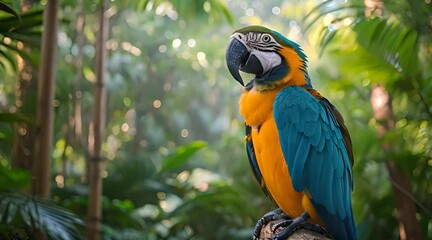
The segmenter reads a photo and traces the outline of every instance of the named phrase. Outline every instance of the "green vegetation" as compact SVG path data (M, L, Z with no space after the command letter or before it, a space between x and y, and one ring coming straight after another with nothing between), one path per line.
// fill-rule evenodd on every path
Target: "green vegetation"
M345 4L338 1L234 1L209 0L189 1L142 1L117 0L110 2L106 13L109 18L109 35L106 44L106 86L107 90L106 121L102 146L104 161L103 178L101 239L250 239L255 221L273 207L254 180L248 164L243 141L243 124L237 109L241 87L233 81L225 67L225 47L233 30L244 25L256 24L274 28L302 45L309 58L310 75L316 89L334 103L342 113L353 139L355 159L353 203L360 239L405 239L400 229L398 200L405 196L414 207L414 221L408 224L418 225L423 239L432 238L432 100L432 4L428 1L382 1L378 9L365 14L364 1L349 1ZM88 163L92 150L94 120L95 46L99 24L97 13L99 1L61 1L57 46L56 76L51 174L51 200L32 196L32 164L35 160L35 141L38 130L36 116L38 71L41 61L42 5L24 1L0 1L0 239L33 238L42 233L48 239L84 239L89 202ZM371 91L382 85L391 98L392 113L381 119L372 107ZM405 185L401 185L394 173L403 177ZM390 118L394 125L386 125Z

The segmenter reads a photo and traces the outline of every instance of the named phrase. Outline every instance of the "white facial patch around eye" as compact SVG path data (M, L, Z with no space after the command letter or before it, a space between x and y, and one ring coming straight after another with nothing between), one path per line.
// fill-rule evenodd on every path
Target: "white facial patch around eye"
M259 60L263 68L263 73L265 73L271 69L281 64L282 60L280 56L277 53L273 52L266 52L253 49L252 50L250 54L253 55L255 55Z
M272 39L271 35L267 34L263 34L261 37L261 42L266 43L271 42L272 40Z
M242 42L249 52L250 52L251 48L248 43L248 36L238 32L234 33L231 37L231 38L235 38L241 42Z

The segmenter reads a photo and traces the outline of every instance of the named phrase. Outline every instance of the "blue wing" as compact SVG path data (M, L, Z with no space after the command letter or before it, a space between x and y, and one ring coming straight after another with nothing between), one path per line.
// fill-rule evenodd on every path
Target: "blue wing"
M262 176L257 163L255 152L251 136L251 127L246 125L245 126L245 131L246 139L245 137L246 145L246 150L250 166L255 178L260 184L261 185L262 180L263 182Z
M314 97L302 87L296 86L291 86L283 89L277 96L274 103L274 117L278 129L281 146L289 171L294 189L299 192L305 192L310 199L315 209L325 223L328 230L336 239L356 239L356 232L351 203L352 172L350 158L341 130L333 112L327 103Z
M265 185L265 183L261 173L257 162L253 143L251 135L251 127L247 125L245 125L246 145L246 150L250 166L256 180L257 180L261 187L264 193L271 198L274 203L273 199L270 194Z

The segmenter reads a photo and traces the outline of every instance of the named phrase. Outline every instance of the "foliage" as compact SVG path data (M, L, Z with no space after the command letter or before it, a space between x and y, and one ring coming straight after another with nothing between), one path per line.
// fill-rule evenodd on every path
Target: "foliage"
M10 169L0 164L0 191L3 191L11 189L27 189L31 178L31 176L28 171L17 169Z
M112 239L125 238L140 235L140 239L152 238L163 239L176 237L182 239L187 238L208 239L208 235L218 239L245 237L237 230L243 228L244 223L250 221L249 213L242 208L248 200L241 196L240 190L223 180L222 176L205 169L187 167L198 150L205 148L203 141L198 141L186 146L181 146L162 160L161 165L157 165L149 159L127 159L114 161L108 169L111 173L104 182L104 193L103 208L104 222L103 233L104 239ZM62 204L80 215L85 216L88 203L85 191L80 191L76 185L68 187L61 191L54 191L55 198L62 199ZM213 225L216 218L226 223L220 226ZM173 160L180 161L180 165ZM242 216L248 216L244 220Z
M0 14L0 22L2 23L0 26L0 66L4 68L11 67L16 68L16 62L14 54L20 54L21 56L34 61L30 55L23 50L23 44L38 48L40 45L40 38L43 12L42 9L33 9L25 13L18 14L11 8L15 14L13 16Z
M0 10L4 12L8 13L14 16L19 19L20 17L18 13L11 7L2 1L0 1Z
M29 236L35 236L38 231L40 231L51 239L81 239L81 236L76 226L83 225L82 221L72 213L45 200L27 196L16 192L0 192L0 212L1 224L4 224L16 226L24 225Z
M430 137L431 103L432 96L430 91L431 67L425 63L431 61L430 41L432 33L430 24L426 19L429 6L421 1L384 1L384 8L379 11L385 13L381 16L375 15L376 9L371 11L371 16L365 17L363 1L355 1L344 4L337 4L334 0L317 5L305 19L310 28L309 37L312 43L320 47L324 58L332 60L322 66L319 73L324 73L331 79L329 93L333 92L346 102L339 106L349 114L345 114L354 141L356 161L355 169L356 183L354 194L354 209L356 213L360 237L365 239L379 236L383 238L398 237L395 220L387 216L395 216L394 203L388 175L385 170L385 159L393 159L403 173L409 175L413 188L413 196L409 196L418 208L417 215L426 238L432 236L428 226L431 216L429 199L432 195L430 180L431 175L430 162L432 156L430 150L431 145L427 143ZM396 121L395 128L378 138L372 112L364 107L370 105L370 89L376 84L383 84L390 92ZM384 153L380 147L384 144L390 146L391 152Z
M26 195L17 191L28 189L31 176L28 171L17 169L11 169L0 164L0 239L34 239L35 234L39 232L45 235L50 239L81 239L79 228L83 226L83 222L74 214L50 201Z
M29 239L29 237L25 230L9 225L4 224L0 224L0 235L1 239L8 240L20 239L24 240L25 239Z
M224 51L232 31L241 25L262 24L275 29L302 45L309 58L309 73L317 90L332 101L343 114L353 139L356 162L354 168L355 173L354 210L361 238L366 239L373 235L385 239L398 237L391 186L384 164L386 156L380 149L382 143L393 145L392 157L411 179L422 228L426 233L429 224L432 194L431 179L431 129L432 70L430 66L430 32L425 21L429 7L422 1L386 1L386 18L364 19L363 1L351 1L346 5L340 2L286 1L145 1L116 0L109 3L110 35L107 44L108 92L106 138L103 147L105 160L102 239L249 239L256 220L274 207L262 192L250 173L243 145L243 125L238 113L238 97L242 89L234 83L225 68ZM57 89L54 103L56 115L54 135L52 190L54 201L84 219L88 204L86 183L88 144L91 140L94 72L93 65L96 27L95 1L83 1L84 27L82 33L77 32L77 24L80 14L77 1L63 1L61 8L62 21L58 35ZM21 19L9 13L0 14L0 72L4 81L0 81L0 165L9 166L10 146L15 137L10 124L21 122L32 124L30 117L16 114L16 65L15 54L26 56L37 64L42 11L35 7L27 13L18 13ZM372 111L369 105L370 89L374 83L384 84L392 92L397 128L382 138L377 137ZM12 189L26 189L30 173L2 167L0 183L8 181ZM32 207L48 208L56 213L69 215L61 210L52 210L52 202L42 204L33 198L6 192L7 198ZM25 227L17 210L14 221L22 223L7 229L8 234L27 234L29 227ZM75 129L76 109L80 110L81 129ZM34 46L28 53L19 48L21 41ZM81 33L84 39L82 46L77 42ZM308 35L301 35L306 28Z
M0 141L7 141L7 140L11 141L11 139L5 139L9 136L10 138L10 134L8 134L13 128L13 124L16 123L30 123L30 120L20 114L12 113L0 113L0 123L3 125L0 125ZM5 125L8 124L9 126Z
M228 23L232 24L234 20L232 15L230 11L224 2L220 0L206 0L184 1L145 0L141 0L137 1L125 1L124 5L122 3L121 6L127 6L131 3L136 11L142 11L154 9L158 12L172 9L176 12L171 12L168 16L176 19L178 15L181 20L193 21L197 19L202 19L206 20L210 23L220 22L221 20L226 19Z

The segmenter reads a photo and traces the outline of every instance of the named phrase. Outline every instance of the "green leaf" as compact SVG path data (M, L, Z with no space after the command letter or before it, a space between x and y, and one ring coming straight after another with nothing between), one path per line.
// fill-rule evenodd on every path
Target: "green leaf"
M11 39L15 42L20 41L32 47L37 48L40 46L40 42L41 38L39 33L30 33L23 31L15 31L11 32L7 32L2 34L6 37L8 37ZM17 48L12 46L13 45L8 45L4 44L4 45L12 50L13 50L22 55L22 51Z
M0 239L6 240L21 239L29 239L28 233L23 229L19 227L13 226L6 224L0 224Z
M332 14L341 11L350 11L354 13L359 11L363 11L364 7L364 5L349 4L345 4L341 6L337 4L332 3L331 2L333 1L326 1L319 4L313 9L305 16L303 17L303 21L305 24L304 30L308 31L313 28L314 25L321 19L328 14ZM331 5L338 6L336 7L328 7L329 3L331 3Z
M354 30L357 34L357 39L360 45L378 57L384 62L391 65L396 71L402 71L409 74L417 73L418 67L418 59L416 46L418 38L416 31L408 27L402 26L397 23L393 23L386 19L374 18L376 19L361 21L355 25Z
M324 51L325 50L327 45L332 41L335 36L337 32L338 31L328 31L327 28L323 29L321 34L322 34L326 35L320 38L322 39L320 43L321 48L319 54L321 56L323 55Z
M150 0L139 0L137 4L135 9L138 11L144 11L146 8L149 1Z
M21 114L17 113L0 113L0 122L11 123L24 123L32 125L35 125L35 123L26 117Z
M21 21L20 16L15 10L8 5L2 2L0 2L0 10L8 13L13 15Z
M208 145L205 142L201 141L196 141L187 146L184 146L177 148L176 152L170 155L166 158L164 160L162 166L161 172L163 172L171 170L182 165L188 161L192 155L193 155L199 150L203 148Z
M0 215L3 220L7 215L7 219L20 219L23 224L32 231L38 230L44 233L50 239L62 239L66 240L83 239L77 227L84 225L83 221L70 211L56 205L52 202L47 200L33 197L17 192L0 192ZM12 208L20 210L18 211L10 211ZM14 224L14 222L9 222L9 224Z
M234 22L234 18L232 14L231 13L228 8L224 7L221 10L225 17L228 23L232 25Z
M10 169L1 165L0 166L0 190L11 189L23 189L29 186L31 178L31 175L29 171L17 169Z
M5 66L6 61L11 66L14 68L16 68L16 61L14 57L12 55L10 51L2 51L0 47L0 62L3 61L5 61L5 63L2 63L2 66Z
M34 8L36 9L32 9L27 12L20 14L20 19L15 18L17 17L8 16L4 17L0 17L0 33L3 34L7 32L14 31L14 32L27 31L30 29L37 27L42 27L43 12L43 8Z

